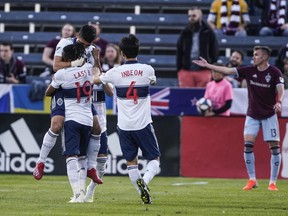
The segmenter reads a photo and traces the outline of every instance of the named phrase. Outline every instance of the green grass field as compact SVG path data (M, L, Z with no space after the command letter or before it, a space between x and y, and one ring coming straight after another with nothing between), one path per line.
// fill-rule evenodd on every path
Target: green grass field
M149 184L153 201L153 205L143 205L138 194L130 182L129 177L112 177L105 176L103 185L97 186L95 196L94 203L68 203L72 194L68 180L66 176L44 176L42 180L38 181L34 180L32 176L22 175L8 175L0 174L0 216L21 215L41 215L45 216L50 215L67 215L71 216L90 215L150 215L155 216L178 215L257 215L288 215L288 182L285 180L279 180L277 184L279 191L273 192L267 190L268 180L260 180L258 188L251 191L244 191L241 189L246 183L246 179L206 179L174 177L157 177Z

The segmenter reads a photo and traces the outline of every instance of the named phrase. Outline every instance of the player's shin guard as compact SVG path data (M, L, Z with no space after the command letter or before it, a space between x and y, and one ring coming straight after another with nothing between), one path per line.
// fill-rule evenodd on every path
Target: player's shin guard
M87 165L86 156L81 156L83 157L78 157L78 163L79 171L78 169L79 174L79 178L80 188L80 191L81 189L84 193L86 184L87 170Z
M57 137L60 135L54 133L49 129L46 133L43 139L43 142L41 148L39 157L37 163L43 162L44 164L51 150L54 146L57 140Z
M250 179L252 180L256 180L255 167L255 163L254 150L253 146L254 148L253 142L245 141L244 146L244 158L248 174Z
M67 173L70 184L74 195L79 194L80 192L79 178L78 167L78 162L76 157L70 157L66 159Z
M87 160L88 170L92 169L90 168L95 168L96 164L96 160L100 147L100 135L96 135L92 134L91 135L88 146L87 151Z
M270 180L270 184L273 183L275 183L277 179L280 167L281 160L280 147L278 146L274 146L276 147L272 147L270 148L271 154L271 167Z
M105 157L99 157L98 156L97 161L96 169L99 177L102 178L104 176L106 167L107 159L109 158Z
M137 180L142 178L140 173L138 169L138 165L131 165L127 167L129 176L130 179L135 188L138 192L139 194L140 192L140 191L137 185Z
M145 183L148 185L149 183L154 177L156 175L159 173L159 166L160 164L158 160L152 160L148 162L145 173L143 177Z

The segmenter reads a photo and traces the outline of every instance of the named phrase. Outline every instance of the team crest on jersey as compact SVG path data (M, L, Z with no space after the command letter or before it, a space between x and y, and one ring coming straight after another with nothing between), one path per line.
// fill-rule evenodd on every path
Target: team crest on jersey
M279 81L282 83L284 83L284 78L283 77L279 77Z
M57 105L60 106L64 103L63 102L62 98L58 98L57 101Z
M265 76L265 79L268 84L269 83L271 79L271 77L269 73Z

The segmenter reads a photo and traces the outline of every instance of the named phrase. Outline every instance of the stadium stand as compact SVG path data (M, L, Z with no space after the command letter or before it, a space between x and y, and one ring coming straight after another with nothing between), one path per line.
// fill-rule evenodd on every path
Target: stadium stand
M11 0L8 2L0 2L0 36L1 40L10 41L14 44L17 55L23 58L31 75L36 75L43 71L44 67L41 60L43 49L47 42L53 38L59 35L58 30L63 24L68 22L72 24L77 28L86 23L100 21L102 28L101 37L113 43L118 43L122 36L132 33L136 33L141 42L140 61L150 64L155 67L157 75L169 84L174 86L173 81L169 80L177 77L175 64L176 44L180 32L187 23L187 9L193 6L197 6L203 9L205 20L209 11L211 0L143 0L84 0L80 1L72 0L52 0L48 1L42 0L35 1L31 0ZM226 63L230 54L232 49L241 49L246 55L244 63L250 63L253 45L269 45L273 50L273 59L277 54L279 48L288 41L285 38L263 37L252 35L241 39L236 37L226 36L218 38L220 49L220 57L218 61ZM251 16L252 25L249 27L253 33L258 28L259 20L259 16Z

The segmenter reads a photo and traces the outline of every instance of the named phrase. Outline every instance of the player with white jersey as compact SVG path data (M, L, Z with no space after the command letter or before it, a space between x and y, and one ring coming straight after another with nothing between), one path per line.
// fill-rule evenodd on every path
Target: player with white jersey
M122 153L127 162L128 173L131 181L134 186L139 193L142 200L145 204L151 204L152 202L147 185L159 171L159 163L160 153L157 140L154 131L152 124L151 111L151 101L149 93L149 86L156 83L156 79L154 70L150 65L138 63L137 58L139 51L139 41L134 35L130 35L122 39L119 45L122 55L126 61L124 64L116 68L112 68L104 74L94 77L94 83L112 83L116 89L118 110L118 131ZM143 157L149 160L144 176L142 177L138 168L138 147L142 150Z
M93 65L89 63L85 63L83 66L66 68L59 70L54 76L51 84L46 91L46 95L49 96L53 95L56 89L62 88L64 98L65 110L65 120L63 134L63 154L66 158L67 173L74 196L70 202L83 202L87 171L86 161L82 164L79 172L78 167L78 157L86 157L86 153L93 124L93 117L91 108L92 102L93 74ZM63 53L63 60L72 61L79 58L84 54L85 50L84 46L79 43L64 46Z
M94 59L91 53L95 47L91 44L96 36L95 28L93 26L85 25L81 27L81 28L76 38L69 38L61 39L57 45L54 57L54 63L53 67L55 71L57 71L64 68L68 68L83 65L84 62L94 65ZM56 142L58 136L63 126L65 115L65 107L63 101L63 93L60 87L54 94L52 99L51 112L51 126L48 132L45 134L41 148L40 155L37 164L33 173L34 178L38 180L42 179L44 168L44 164L47 157L51 150L54 146ZM94 167L96 162L96 158L100 147L100 137L101 129L97 117L97 113L92 105L93 119L93 127L91 135L87 153L88 161L88 169L87 176L99 184L102 184L103 182L97 175L96 171ZM83 56L79 59L72 61L63 61L62 56L63 50L67 45L76 44L78 43L81 44L85 47L85 51ZM79 163L84 163L85 159L79 161ZM96 61L97 65L99 63Z

